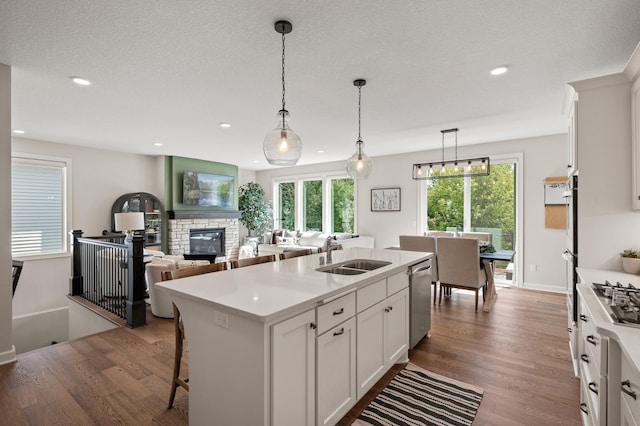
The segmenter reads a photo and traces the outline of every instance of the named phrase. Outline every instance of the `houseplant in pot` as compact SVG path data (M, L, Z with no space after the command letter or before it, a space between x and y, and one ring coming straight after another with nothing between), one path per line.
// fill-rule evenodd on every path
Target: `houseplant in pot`
M257 251L258 238L252 234L255 232L258 237L271 228L273 223L273 211L269 203L265 198L265 193L262 187L258 184L254 182L249 182L239 187L239 206L240 216L239 221L248 229L248 237L245 238L244 244L250 244L254 247L254 251Z
M626 249L621 253L622 259L622 264L624 272L634 274L640 274L640 251L632 249Z

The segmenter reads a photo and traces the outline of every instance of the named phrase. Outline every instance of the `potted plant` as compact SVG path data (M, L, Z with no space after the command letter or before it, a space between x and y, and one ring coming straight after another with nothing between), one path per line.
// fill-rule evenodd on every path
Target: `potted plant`
M626 249L621 253L622 259L622 264L624 272L634 274L640 274L640 251L632 249Z
M249 182L239 187L239 210L241 214L239 220L248 230L248 237L252 237L255 230L258 236L272 227L273 221L273 212L270 203L265 200L265 193L262 187L258 184L254 182Z

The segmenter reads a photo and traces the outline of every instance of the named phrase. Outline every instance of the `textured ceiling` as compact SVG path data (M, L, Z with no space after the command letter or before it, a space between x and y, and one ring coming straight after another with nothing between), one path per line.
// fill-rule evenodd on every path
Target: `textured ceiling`
M299 165L346 159L354 152L357 135L357 90L351 82L358 77L369 81L362 91L362 134L367 154L374 156L441 147L440 129L459 127L459 145L566 132L566 120L560 113L567 82L621 72L640 39L640 1L636 0L468 0L327 0L320 1L262 0L0 0L0 62L12 66L12 127L26 131L24 137L149 155L176 155L230 163L252 170L269 169L262 153L263 136L274 127L281 100L281 39L272 26L277 19L291 20L294 31L286 37L287 107L291 114L290 126L303 138L303 153ZM94 82L89 88L72 85L68 76L82 76ZM511 70L500 78L489 75L490 68L507 64ZM233 125L228 129L219 128L221 121Z

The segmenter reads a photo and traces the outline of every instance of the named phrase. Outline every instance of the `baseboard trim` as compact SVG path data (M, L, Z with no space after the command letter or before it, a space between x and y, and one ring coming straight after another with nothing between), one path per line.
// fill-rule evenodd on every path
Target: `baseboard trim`
M532 290L543 291L557 293L565 293L568 291L564 288L564 284L562 287L535 283L525 282L522 288Z
M15 346L12 345L11 349L7 351L0 353L0 365L8 364L16 361L16 353Z

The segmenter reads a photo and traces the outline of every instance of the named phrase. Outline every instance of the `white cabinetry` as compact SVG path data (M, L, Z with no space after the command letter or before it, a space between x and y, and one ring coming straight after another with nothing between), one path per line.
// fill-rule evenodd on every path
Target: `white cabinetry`
M273 326L272 331L272 384L273 388L272 399L272 425L289 425L294 426L309 425L315 425L315 367L316 363L315 338L315 310L312 309Z
M632 170L633 174L632 185L633 196L632 203L632 208L635 210L640 210L640 79L636 73L634 84L632 86L632 156L633 166Z
M578 171L578 98L577 94L572 89L572 95L570 99L569 110L568 143L567 175L570 176Z
M584 424L607 425L607 385L608 363L608 338L599 334L596 330L596 326L593 320L593 316L585 302L581 300L579 313L580 329L580 337L579 348L581 364L580 370L581 386L581 404Z
M357 292L358 304L357 324L358 328L357 341L357 397L360 398L382 377L389 367L398 361L408 351L409 339L409 301L408 276L404 272L390 277L386 280L379 281Z
M638 426L640 419L640 372L634 369L632 362L627 357L623 352L621 359L621 378L620 389L621 411L621 424L625 426L629 425Z
M317 426L334 425L352 408L356 401L356 348L355 291L323 305L317 308L318 322L317 353Z

